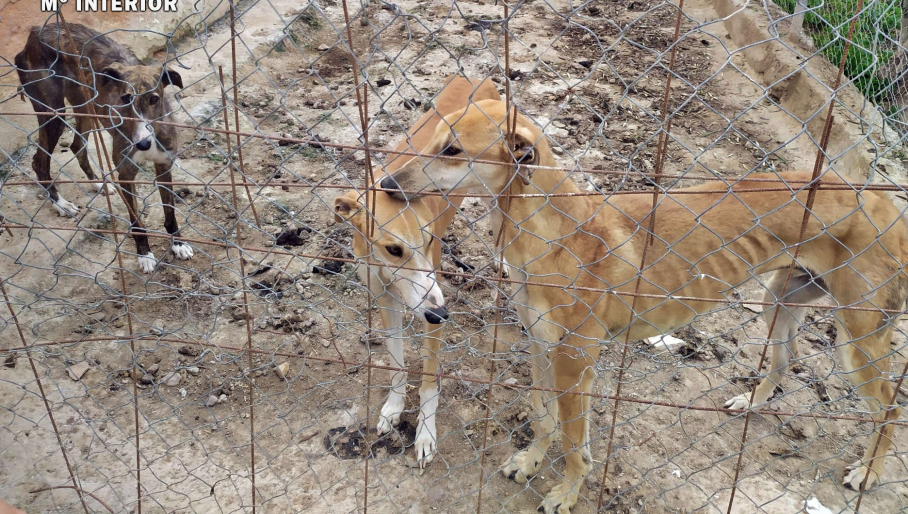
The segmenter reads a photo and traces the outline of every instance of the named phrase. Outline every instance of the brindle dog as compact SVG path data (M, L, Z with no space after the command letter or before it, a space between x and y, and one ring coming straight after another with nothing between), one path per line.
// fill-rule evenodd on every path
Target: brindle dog
M14 59L24 94L28 96L38 117L40 147L33 160L33 168L38 178L46 188L53 206L60 216L77 216L80 208L63 198L52 183L50 173L50 158L64 129L63 111L67 100L76 113L91 113L90 101L113 140L113 157L127 204L141 269L146 273L153 272L156 262L143 228L137 225L139 213L133 181L139 170L137 162L153 161L157 182L172 182L171 169L178 144L177 132L172 126L152 125L154 121L171 120L171 103L163 90L169 85L184 87L179 73L158 65L143 65L130 49L83 25L69 24L72 42L63 27L54 24L32 28L25 47ZM172 186L159 184L158 188L164 209L166 230L172 237L171 249L176 257L186 260L193 256L192 247L177 239L180 233L174 212ZM76 117L75 135L71 148L88 180L95 180L86 146L85 133L94 127L89 117ZM103 181L92 184L97 192L105 189Z

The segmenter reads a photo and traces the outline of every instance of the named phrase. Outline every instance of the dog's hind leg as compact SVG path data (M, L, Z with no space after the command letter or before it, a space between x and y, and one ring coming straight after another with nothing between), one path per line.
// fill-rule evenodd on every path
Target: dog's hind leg
M172 172L171 174L172 163L155 163L157 187L161 198L165 217L165 228L172 237L171 250L178 259L183 260L187 260L192 258L194 254L192 247L186 243L177 239L180 235L179 226L175 216Z
M79 212L79 207L63 198L52 183L50 169L51 156L64 130L63 118L48 113L52 111L63 111L65 107L63 79L52 75L47 70L48 64L42 62L32 63L33 55L23 51L15 59L17 70L24 92L28 97L37 115L38 125L38 147L32 165L38 179L47 191L53 207L58 215L76 217Z
M768 344L772 344L772 355L770 373L759 382L753 395L753 400L751 404L751 392L741 394L727 401L725 407L731 409L746 409L764 404L771 396L776 386L781 384L782 374L788 367L791 359L797 355L797 336L808 308L804 307L777 305L764 310L764 320L768 327L773 326L772 334L768 336ZM764 302L779 302L800 304L810 303L824 296L826 292L812 280L810 274L803 272L794 272L788 285L785 299L780 299L788 271L779 270L773 273L763 298Z
M386 334L386 343L390 356L390 367L406 370L403 349L403 313L404 305L388 291L379 289L373 292L377 298L383 323L383 327ZM377 433L381 435L389 432L398 424L405 405L407 371L390 371L391 387L389 395L382 408L377 426ZM381 283L377 276L373 275L371 282L374 288L381 288Z
M894 427L892 423L900 417L900 407L891 404L894 389L883 373L889 371L889 344L892 334L891 326L875 329L868 336L849 342L849 331L837 323L838 335L836 345L839 349L840 360L852 384L857 387L859 395L864 399L874 423L874 431L862 458L846 468L843 484L855 490L859 490L866 479L865 489L869 487L879 480L884 468L884 458L888 453L893 441ZM855 324L865 324L855 318L867 318L877 313L852 311L840 315L852 329L856 329ZM851 336L854 337L856 330L852 330Z
M443 325L433 325L426 322L424 325L425 329L421 351L421 356L423 360L423 373L420 390L420 409L415 442L416 456L421 468L431 462L437 450L437 440L436 419L440 395L437 385L438 359Z
M51 157L65 126L62 118L39 114L38 118L39 126L38 149L33 159L33 168L39 180L46 189L54 209L58 215L76 217L79 213L79 207L65 199L51 182L51 176L50 169ZM63 109L62 98L57 108ZM37 111L37 104L33 101L35 105Z

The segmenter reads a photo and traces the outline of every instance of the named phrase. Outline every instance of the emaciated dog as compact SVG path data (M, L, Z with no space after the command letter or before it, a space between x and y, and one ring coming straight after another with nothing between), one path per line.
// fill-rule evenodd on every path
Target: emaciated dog
M76 24L68 24L72 40L62 26L54 24L32 28L24 48L14 59L24 94L28 96L37 115L39 126L39 148L33 159L33 169L47 192L54 208L60 216L77 216L80 208L62 197L51 180L50 158L64 129L63 114L67 100L77 114L91 114L92 108L112 137L114 161L127 204L141 270L150 274L158 263L150 248L144 229L137 225L139 213L133 181L139 170L137 163L150 160L154 163L156 181L172 182L171 169L178 146L178 137L174 127L168 125L153 128L152 121L171 121L172 105L164 90L169 85L184 87L179 73L158 65L144 66L131 50L87 27ZM185 260L193 256L193 248L179 239L180 233L174 212L172 185L158 184L164 212L166 230L172 236L171 250L177 258ZM75 124L75 135L71 148L88 180L95 180L85 142L87 133L95 125L90 117L77 116ZM105 183L96 181L92 188L102 192Z
M431 462L437 450L436 414L439 396L436 380L441 331L439 324L449 317L435 274L412 270L439 270L441 265L442 239L464 197L459 197L453 204L442 197L428 197L409 203L394 199L382 191L357 192L353 189L335 200L335 214L338 221L347 221L354 226L353 252L359 261L358 271L363 284L369 283L379 305L392 367L404 369L403 343L403 314L406 306L421 314L425 322L425 336L421 351L424 372L420 389L420 406L415 446L418 461L422 467ZM454 76L448 78L445 86L436 98L435 107L418 120L405 139L396 146L395 151L421 152L429 143L443 117L462 110L472 102L501 98L490 80L480 81ZM377 427L378 434L383 434L399 423L405 404L407 372L395 371L391 373L391 391L382 408ZM411 158L395 154L385 165L384 173L395 172Z
M908 297L908 278L902 268L908 260L908 231L899 211L881 192L823 189L817 191L794 274L784 297L781 290L800 235L810 173L753 174L748 177L778 180L779 191L750 191L767 185L739 182L730 188L718 180L658 197L654 235L640 283L640 295L632 323L630 308L652 211L651 195L624 195L602 198L564 195L581 191L556 165L546 139L535 124L523 116L508 115L505 103L497 100L477 102L439 122L425 153L501 162L493 164L438 158L424 162L413 159L381 184L399 198L418 197L428 191L450 192L484 187L493 194L527 195L498 200L506 220L502 229L505 257L526 281L511 300L536 344L533 372L534 385L567 393L534 392L536 442L508 459L501 471L522 484L539 471L559 427L566 466L563 481L550 491L539 508L547 513L569 513L592 466L588 433L590 397L573 393L590 393L601 346L615 338L638 340L673 331L722 302L723 292L759 274L779 270L764 296L768 302L812 302L828 294L841 305L868 309L835 311L840 361L877 422L898 418L900 409L893 404L893 387L885 377L893 321ZM843 481L853 489L878 480L893 438L893 425L888 422L875 432L863 458L851 465ZM780 311L771 340L793 341L805 309ZM772 374L757 387L756 402L765 401L788 360L789 347L775 344ZM669 295L713 299L717 302L672 300ZM748 394L732 400L735 407L748 407ZM515 163L543 166L532 171ZM838 178L824 178L824 183L842 183ZM803 184L789 191L784 183Z

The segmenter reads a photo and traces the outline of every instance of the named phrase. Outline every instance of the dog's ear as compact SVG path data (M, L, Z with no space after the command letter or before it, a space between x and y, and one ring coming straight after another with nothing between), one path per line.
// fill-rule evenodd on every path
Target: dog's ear
M538 165L539 160L536 148L537 139L529 129L523 126L517 126L513 138L513 145L511 150L518 165ZM529 185L530 181L529 179L532 173L532 169L525 169L522 171L518 170L519 176L525 185Z
M538 163L538 159L535 148L537 141L531 131L527 128L519 125L516 129L513 140L514 142L511 150L516 160L521 164L532 164L534 165Z
M335 221L340 222L348 221L353 222L362 214L363 205L359 200L359 194L354 190L352 190L335 199L334 207L335 215Z
M99 74L99 81L101 86L108 87L112 84L125 82L124 66L119 63L112 63L111 65L101 70Z
M182 79L179 73L170 69L164 68L162 73L161 80L162 85L165 87L168 85L172 85L177 87L183 90L183 84Z

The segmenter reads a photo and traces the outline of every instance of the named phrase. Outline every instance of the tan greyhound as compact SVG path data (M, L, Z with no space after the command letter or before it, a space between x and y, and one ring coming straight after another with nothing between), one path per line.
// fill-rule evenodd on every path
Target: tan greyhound
M547 513L567 513L576 502L585 477L592 468L588 430L589 397L570 393L591 392L600 345L615 338L637 340L670 332L689 323L696 314L708 312L723 299L723 292L759 274L779 270L770 282L765 300L806 303L830 294L840 305L869 309L835 311L840 361L877 422L897 418L900 411L893 403L893 386L885 379L893 320L908 296L908 280L902 266L908 261L908 233L899 211L881 192L819 189L787 294L782 298L783 284L799 238L810 173L753 174L749 177L781 180L800 185L768 192L752 191L767 185L741 182L731 187L718 180L658 197L653 243L649 248L639 292L657 297L638 296L635 317L631 321L631 296L636 284L652 208L650 195L623 195L607 198L564 195L581 192L571 179L557 168L547 141L537 126L523 115L508 116L504 102L493 100L474 103L438 124L425 153L507 163L495 164L438 158L409 162L381 185L398 197L420 197L427 191L453 192L484 187L492 194L535 195L502 199L504 254L525 282L511 300L536 344L533 372L534 385L569 392L562 394L534 391L536 442L508 459L501 471L522 484L538 472L559 427L566 464L563 481L547 495L539 509ZM758 385L754 403L765 402L788 362L805 309L781 309L770 339L785 343L773 345L773 372ZM843 483L854 488L877 481L893 438L893 424L884 424L874 433L864 457L849 467ZM750 407L748 393L731 400L734 407ZM685 301L666 299L667 294L717 300ZM547 167L532 170L517 163ZM824 177L826 183L842 181Z
M379 305L393 368L404 368L403 345L403 313L405 306L421 314L425 322L425 336L422 352L424 373L420 390L420 407L415 444L418 462L423 466L431 462L437 450L436 414L439 396L435 375L438 369L437 355L439 351L440 324L449 317L434 272L416 272L408 268L423 270L438 270L441 263L441 240L462 201L462 196L453 204L440 197L425 198L409 203L394 199L382 191L361 193L349 191L335 200L335 216L354 225L354 253L360 261L358 272L364 284L371 272L369 283ZM443 117L464 108L472 102L487 99L499 99L499 94L490 80L478 81L455 76L449 77L435 101L435 108L424 115L397 146L396 151L420 152L426 147ZM382 408L377 427L378 434L383 434L399 423L405 404L407 372L396 371L391 373L391 391ZM384 170L390 174L412 158L395 154L386 164Z

